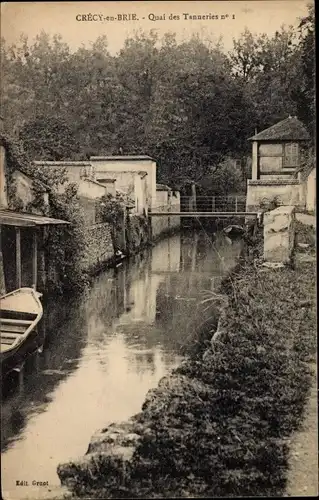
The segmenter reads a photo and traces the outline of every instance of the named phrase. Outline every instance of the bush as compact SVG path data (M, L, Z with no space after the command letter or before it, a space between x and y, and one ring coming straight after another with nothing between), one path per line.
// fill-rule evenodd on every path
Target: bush
M77 196L77 189L75 185L69 184L66 188L65 193L61 194L51 193L50 200L50 216L68 221L71 225L50 227L47 239L45 245L46 257L51 271L48 276L48 288L50 292L61 293L80 293L85 290L89 283L89 278L81 263L86 247L84 215Z

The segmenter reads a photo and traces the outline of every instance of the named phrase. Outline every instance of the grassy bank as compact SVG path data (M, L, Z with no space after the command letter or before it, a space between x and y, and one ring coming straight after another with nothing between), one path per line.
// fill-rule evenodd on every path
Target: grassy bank
M219 330L203 357L193 357L160 382L158 388L148 394L141 413L136 416L131 430L140 436L133 456L124 462L102 453L94 456L94 471L91 464L86 470L72 467L75 472L74 491L93 498L187 497L234 496L281 496L285 491L288 467L289 439L302 421L305 404L310 390L311 376L308 361L313 359L315 351L315 263L305 262L301 267L272 270L258 266L258 249L261 243L254 240L247 260L237 267L224 283L223 287L228 296L229 304L219 326Z

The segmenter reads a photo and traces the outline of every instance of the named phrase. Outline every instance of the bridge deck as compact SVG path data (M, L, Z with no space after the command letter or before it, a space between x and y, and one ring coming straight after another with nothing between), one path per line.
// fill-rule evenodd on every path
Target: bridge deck
M168 216L191 217L244 217L249 216L256 217L260 216L258 212L207 212L209 211L203 212L163 212L149 211L148 215L152 217L153 216Z

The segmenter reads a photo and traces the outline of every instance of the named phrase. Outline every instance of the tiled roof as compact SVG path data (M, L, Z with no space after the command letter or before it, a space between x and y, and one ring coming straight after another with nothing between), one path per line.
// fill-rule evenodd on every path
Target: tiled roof
M297 119L297 117L293 117L289 116L289 117L264 130L250 138L249 140L263 140L267 141L276 140L285 140L298 141L309 140L310 136L302 122Z

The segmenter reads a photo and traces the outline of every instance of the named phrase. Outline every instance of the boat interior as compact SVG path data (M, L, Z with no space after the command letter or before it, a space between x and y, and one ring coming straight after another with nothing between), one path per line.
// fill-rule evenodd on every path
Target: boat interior
M32 313L1 309L1 345L3 347L12 345L18 337L24 334L37 317L37 314Z

